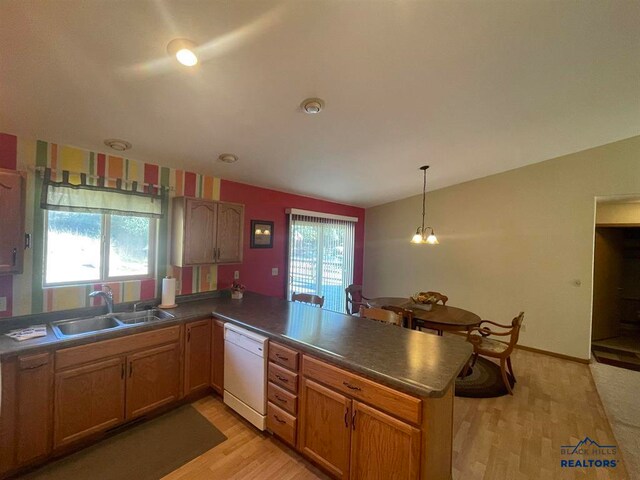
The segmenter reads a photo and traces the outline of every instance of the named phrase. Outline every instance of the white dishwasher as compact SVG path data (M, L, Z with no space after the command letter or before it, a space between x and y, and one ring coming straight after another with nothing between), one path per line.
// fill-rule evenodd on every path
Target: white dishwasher
M224 328L225 345L224 356L224 390L223 401L229 406L255 426L261 430L266 430L266 386L267 350L268 338L239 327L227 322Z

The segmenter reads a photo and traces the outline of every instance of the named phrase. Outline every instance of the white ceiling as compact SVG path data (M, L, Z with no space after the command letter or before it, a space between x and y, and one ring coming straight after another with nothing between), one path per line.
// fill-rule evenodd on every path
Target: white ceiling
M367 207L421 192L420 164L430 164L429 190L439 188L640 134L640 1L345 1L171 1L1 0L0 5L0 131L103 151L105 138L122 138L134 143L129 157L268 187ZM177 65L166 53L166 44L175 37L187 37L200 44L201 65L193 71ZM319 116L301 114L298 103L310 96L323 97L327 106ZM214 161L222 151L237 154L241 160L231 166Z

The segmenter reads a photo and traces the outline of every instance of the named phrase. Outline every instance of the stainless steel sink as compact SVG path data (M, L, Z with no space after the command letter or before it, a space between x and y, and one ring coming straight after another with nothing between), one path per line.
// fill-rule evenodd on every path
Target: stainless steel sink
M59 338L74 336L93 333L100 331L121 327L121 323L111 316L96 316L98 317L81 318L69 320L64 320L53 322L51 325L54 332Z
M51 323L52 330L57 337L62 339L66 338L92 334L108 330L131 327L131 326L174 318L174 315L156 308L154 309L136 312L124 312L100 316L56 321Z
M156 308L150 310L134 312L117 313L112 315L122 324L129 325L152 322L174 318L174 315Z

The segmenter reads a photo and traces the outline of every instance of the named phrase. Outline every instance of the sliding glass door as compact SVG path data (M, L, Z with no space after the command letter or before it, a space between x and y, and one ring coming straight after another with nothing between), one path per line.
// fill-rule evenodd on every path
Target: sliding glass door
M345 313L345 288L353 282L354 246L355 222L334 218L317 217L312 215L305 215L290 213L289 235L288 300L293 293L309 293L325 297L324 308Z

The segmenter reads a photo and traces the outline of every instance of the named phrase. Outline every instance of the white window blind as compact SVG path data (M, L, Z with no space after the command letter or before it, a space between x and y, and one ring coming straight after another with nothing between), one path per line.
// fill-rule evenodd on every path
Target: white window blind
M355 234L355 224L357 218L317 213L291 209L289 213L289 238L288 283L287 298L290 299L293 293L309 293L325 297L324 308L345 313L345 288L353 282Z

